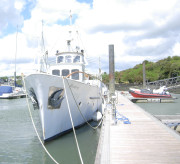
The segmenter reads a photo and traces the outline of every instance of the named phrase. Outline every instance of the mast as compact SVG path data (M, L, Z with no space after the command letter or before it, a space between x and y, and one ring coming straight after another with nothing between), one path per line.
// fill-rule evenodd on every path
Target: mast
M14 85L16 88L16 64L17 50L17 44L18 30L18 24L17 26L16 39L16 44L15 57L15 66L14 79Z
M102 80L101 71L101 59L99 55L99 76L100 80Z
M145 65L145 61L143 61L143 88L146 88L146 72Z
M72 26L72 18L71 9L70 12L70 17L69 15L70 21L69 34L69 39L67 41L68 50L70 53L71 49L71 45L72 37L71 32L72 34L72 28L71 30Z
M47 70L47 64L48 52L47 51L45 52L44 36L43 33L43 24L44 26L43 22L44 23L42 19L42 30L41 45L41 49L42 57L40 57L40 72L46 72Z
M44 54L45 50L45 47L43 34L43 23L44 23L42 19L42 36L41 41L42 39L42 45L41 50Z

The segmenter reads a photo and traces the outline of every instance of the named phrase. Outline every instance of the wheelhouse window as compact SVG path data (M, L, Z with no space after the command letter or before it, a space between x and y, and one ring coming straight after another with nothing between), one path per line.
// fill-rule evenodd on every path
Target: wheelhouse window
M68 55L66 56L65 57L65 62L68 63L72 63L72 56Z
M73 63L77 63L80 62L80 56L75 56L73 60Z
M72 72L73 73L74 72L78 72L73 74L72 73L71 78L75 80L79 80L79 70L77 69L72 69L71 73Z
M52 70L52 74L55 75L61 76L60 75L60 70Z
M66 76L70 74L68 69L63 69L62 72L62 76Z
M64 62L64 56L58 56L57 60L58 58L57 63L61 63Z

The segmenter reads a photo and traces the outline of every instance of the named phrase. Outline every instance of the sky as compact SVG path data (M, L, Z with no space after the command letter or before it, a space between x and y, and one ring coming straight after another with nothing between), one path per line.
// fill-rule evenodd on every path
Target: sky
M65 51L69 28L69 16L71 10L73 28L78 34L78 43L84 51L88 62L87 71L95 73L100 65L102 72L108 72L109 66L108 56L109 52L109 45L114 45L115 59L115 70L119 71L134 67L137 64L141 63L145 60L155 62L169 56L180 56L180 0L1 0L0 5L0 76L13 76L15 68L15 59L17 64L16 69L17 75L26 74L30 73L38 68L37 63L38 58L41 54L42 44L42 27L45 48L48 52L49 60L54 59L56 51ZM43 19L43 28L42 26Z

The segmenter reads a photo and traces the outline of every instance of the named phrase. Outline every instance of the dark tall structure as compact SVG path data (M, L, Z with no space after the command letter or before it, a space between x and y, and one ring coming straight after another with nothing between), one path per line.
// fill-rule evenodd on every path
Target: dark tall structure
M145 61L143 61L143 88L146 88L146 74L145 65Z
M115 77L114 72L115 72L114 57L114 45L109 45L109 85L110 99L111 97L111 96L115 95Z

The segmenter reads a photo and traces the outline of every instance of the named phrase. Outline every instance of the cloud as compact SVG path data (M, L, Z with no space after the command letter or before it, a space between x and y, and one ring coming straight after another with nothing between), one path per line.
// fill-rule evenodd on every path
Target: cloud
M144 21L146 22L142 22L138 24L133 24L127 23L129 24L124 23L120 24L107 24L101 25L101 24L97 26L96 26L89 30L90 33L94 33L101 32L105 33L120 32L136 31L140 31L145 29L147 30L153 27L154 26L153 22L149 21Z
M93 72L97 72L99 63L99 56L101 59L101 66L104 71L108 72L108 44L114 44L115 52L115 64L117 70L123 70L132 67L136 64L140 63L144 60L148 60L155 61L170 56L176 55L178 54L180 39L179 35L180 31L180 24L179 20L180 14L180 2L177 0L145 0L94 0L89 2L78 0L53 0L53 2L48 0L38 0L34 1L26 0L2 0L0 3L0 49L2 53L0 60L1 65L8 64L13 65L14 57L16 49L16 25L19 24L17 55L17 61L22 68L18 70L26 70L30 71L30 67L40 54L42 42L42 19L43 21L43 32L45 47L50 58L54 58L56 50L63 51L67 50L66 41L68 36L69 26L69 15L70 9L73 16L72 22L79 32L78 43L85 50L85 54L88 59L89 64L88 69ZM7 69L4 65L3 70ZM13 26L15 30L11 30Z
M21 14L21 10L23 7L23 3L21 1L9 0L1 0L0 3L0 37L2 37L4 32L4 30L9 30L6 32L11 32L12 28L12 27L16 27L18 25L22 25L23 23L23 16Z

